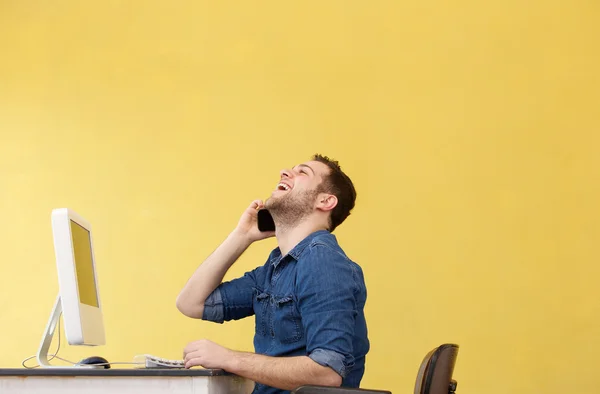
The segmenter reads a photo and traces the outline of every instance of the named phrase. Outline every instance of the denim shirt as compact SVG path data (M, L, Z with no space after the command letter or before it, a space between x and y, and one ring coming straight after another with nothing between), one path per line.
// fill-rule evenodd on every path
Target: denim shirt
M205 302L203 319L220 323L255 315L255 328L254 345L256 353L276 357L307 356L319 364L330 367L342 377L342 387L359 387L365 368L365 357L370 348L364 312L366 289L362 269L347 257L339 245L335 236L324 229L311 234L299 243L286 255L282 257L279 248L273 249L266 263L236 279L220 284ZM289 392L257 383L253 393L285 393Z

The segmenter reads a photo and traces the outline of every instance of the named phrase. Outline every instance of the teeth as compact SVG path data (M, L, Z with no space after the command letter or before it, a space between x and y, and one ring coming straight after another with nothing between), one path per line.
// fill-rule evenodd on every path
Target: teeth
M279 187L277 188L282 187L287 191L291 188L287 185L283 183L279 183L277 186Z

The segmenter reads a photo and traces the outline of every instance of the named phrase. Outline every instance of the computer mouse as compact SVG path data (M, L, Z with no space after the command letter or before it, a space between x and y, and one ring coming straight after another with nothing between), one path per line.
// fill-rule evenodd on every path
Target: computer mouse
M102 365L105 369L109 369L110 365L108 361L104 358L99 356L93 356L81 360L78 364L94 365L97 364L104 364L106 365Z

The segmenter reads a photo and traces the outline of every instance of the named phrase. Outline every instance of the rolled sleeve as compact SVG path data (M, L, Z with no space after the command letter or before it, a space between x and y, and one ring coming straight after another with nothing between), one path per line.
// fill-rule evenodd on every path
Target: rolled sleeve
M312 247L309 256L302 260L298 267L297 287L299 308L306 336L307 355L319 364L329 366L343 377L354 366L353 343L355 332L355 321L357 315L355 293L357 288L353 264L342 255L326 245L317 244Z
M321 349L316 349L311 353L307 356L317 363L323 366L330 367L336 372L343 378L345 378L347 374L347 367L345 361L345 356L341 354L334 351Z
M241 277L220 284L207 298L203 315L203 319L219 323L226 321L241 319L250 316L254 314L254 296L257 278L262 274L264 265L251 271L247 272Z
M216 288L207 298L204 304L204 308L203 315L202 319L218 323L223 323L224 319L224 309L222 297L221 293L220 288Z

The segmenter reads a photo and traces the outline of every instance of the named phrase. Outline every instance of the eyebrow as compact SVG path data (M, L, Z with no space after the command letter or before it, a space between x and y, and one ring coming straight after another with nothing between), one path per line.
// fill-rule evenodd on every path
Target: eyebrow
M311 170L312 173L315 174L314 170L309 166L305 164L299 164L296 166L301 167L305 167Z

